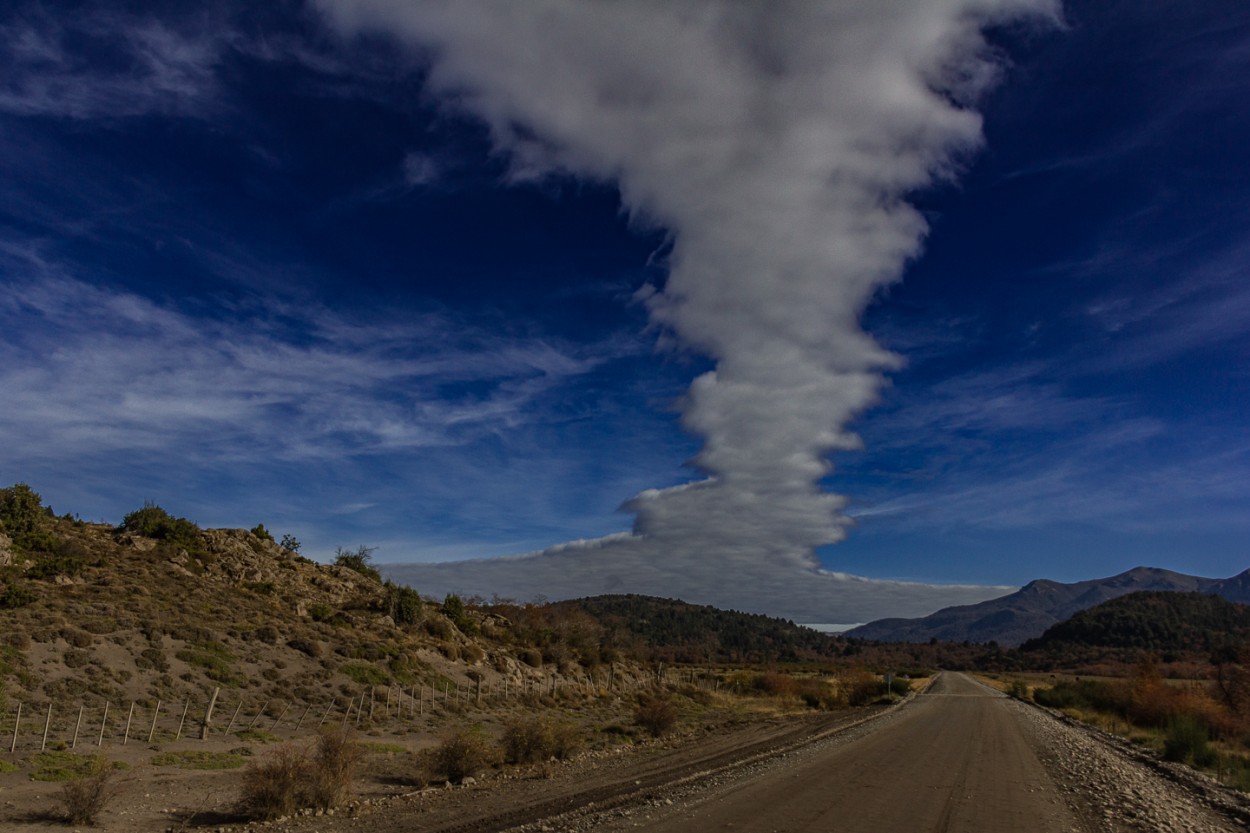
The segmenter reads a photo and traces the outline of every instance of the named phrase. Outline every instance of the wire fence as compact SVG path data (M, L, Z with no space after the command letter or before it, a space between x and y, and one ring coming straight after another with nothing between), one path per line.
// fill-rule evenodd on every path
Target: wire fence
M315 732L328 724L401 733L435 725L440 721L478 711L504 710L524 701L528 706L550 701L568 704L675 684L719 685L712 676L693 669L662 668L648 674L623 675L612 669L572 676L506 678L367 686L356 694L312 702L248 699L217 687L200 699L171 702L148 699L114 702L99 699L85 702L19 701L11 702L0 721L0 750L12 754L52 749L87 750L141 743L221 739L235 733L253 732L288 739Z

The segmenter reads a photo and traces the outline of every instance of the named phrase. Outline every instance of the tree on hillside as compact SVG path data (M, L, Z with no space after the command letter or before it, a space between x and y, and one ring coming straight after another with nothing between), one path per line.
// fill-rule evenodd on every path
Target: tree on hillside
M10 538L14 547L24 551L42 551L52 549L56 543L45 530L48 512L43 506L41 496L24 483L18 483L10 487L0 490L0 527Z
M335 565L345 567L380 583L382 579L378 570L372 566L372 554L377 548L361 545L355 550L351 552L340 547L336 548Z

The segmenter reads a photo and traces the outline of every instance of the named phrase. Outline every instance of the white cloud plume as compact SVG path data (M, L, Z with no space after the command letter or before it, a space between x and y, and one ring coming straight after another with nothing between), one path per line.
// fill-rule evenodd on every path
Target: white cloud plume
M683 405L683 425L706 441L694 463L706 479L675 488L643 492L626 505L636 516L633 535L568 545L516 561L463 563L414 575L417 583L471 583L507 591L541 574L552 596L612 589L659 592L752 609L762 607L854 622L865 617L847 583L819 570L814 549L845 537L844 499L821 490L831 452L858 444L846 425L873 402L892 357L862 331L858 318L876 290L897 278L919 250L927 226L906 196L954 173L981 141L980 117L970 106L999 69L981 34L985 24L1056 12L1048 0L918 0L914 2L544 2L518 4L323 0L319 4L343 31L384 31L428 54L432 88L485 120L518 179L566 173L616 182L627 208L673 233L669 278L646 299L654 322L678 342L715 359L716 369L695 380ZM907 594L934 604L942 592L897 585L890 594L898 604L875 613L916 611ZM976 591L947 592L966 601Z

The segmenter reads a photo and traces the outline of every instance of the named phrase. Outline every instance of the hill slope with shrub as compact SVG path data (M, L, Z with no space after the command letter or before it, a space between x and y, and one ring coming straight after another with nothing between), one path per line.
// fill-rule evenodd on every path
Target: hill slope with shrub
M598 640L576 640L561 631L548 635L545 655L557 661L549 666L523 629L498 614L470 608L453 596L441 602L422 600L414 590L382 581L369 562L369 550L339 551L336 564L320 564L300 555L294 539L276 540L266 529L206 529L151 504L137 509L116 526L53 516L30 488L20 484L0 491L0 696L27 701L172 701L201 697L218 686L250 698L318 703L359 694L373 686L460 684L578 673L602 660Z

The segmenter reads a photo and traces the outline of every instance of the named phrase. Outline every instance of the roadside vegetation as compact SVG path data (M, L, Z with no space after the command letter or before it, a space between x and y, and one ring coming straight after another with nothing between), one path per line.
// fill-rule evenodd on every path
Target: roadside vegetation
M1122 677L1086 677L1074 675L1031 675L1026 677L1000 678L1001 687L1017 699L1029 700L1127 739L1158 754L1162 759L1204 770L1231 786L1250 792L1250 658L1250 654L1244 654L1235 662L1224 662L1212 667L1213 679L1169 679L1162 676L1157 658L1146 654Z

